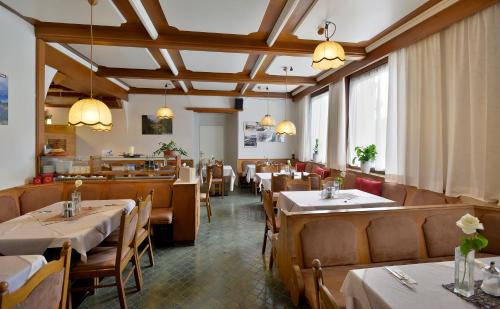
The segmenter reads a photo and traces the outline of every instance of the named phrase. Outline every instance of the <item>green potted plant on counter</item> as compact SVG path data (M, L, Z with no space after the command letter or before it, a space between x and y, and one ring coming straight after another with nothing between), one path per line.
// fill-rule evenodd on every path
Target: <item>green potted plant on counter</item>
M370 171L372 163L375 159L377 154L376 146L373 144L363 147L359 146L355 147L355 152L356 154L352 161L352 164L354 164L357 159L360 163L361 171L364 173L368 174Z
M172 140L168 143L169 144L162 142L159 143L160 147L155 151L154 150L154 155L159 155L163 153L165 157L170 157L175 156L178 154L182 156L188 156L187 151L180 147L177 147L176 143Z

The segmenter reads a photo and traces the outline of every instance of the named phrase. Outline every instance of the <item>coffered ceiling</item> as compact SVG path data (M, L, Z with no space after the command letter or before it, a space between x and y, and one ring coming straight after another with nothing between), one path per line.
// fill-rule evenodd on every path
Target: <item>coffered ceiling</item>
M379 59L396 46L401 46L444 27L451 22L494 3L496 0L348 0L115 0L100 0L94 11L94 62L99 66L96 74L102 82L114 82L113 86L102 89L116 89L116 85L121 85L120 96L124 97L123 91L130 93L163 94L166 81L170 81L168 94L180 95L266 96L265 86L269 87L271 97L283 97L285 78L282 66L294 67L287 78L289 95L298 98L325 86L347 72L353 72ZM87 0L0 0L6 6L24 16L35 25L36 37L46 42L57 43L89 59L89 36L90 8ZM336 22L337 30L333 38L343 45L348 62L336 72L332 70L323 72L311 68L311 56L315 47L324 39L316 33L325 20ZM64 80L66 88L71 85L71 71L66 70L59 80ZM54 65L67 65L67 61L52 61ZM421 25L425 31L414 30ZM406 35L398 41L398 35ZM425 23L432 18L434 23ZM80 92L86 89L80 86Z

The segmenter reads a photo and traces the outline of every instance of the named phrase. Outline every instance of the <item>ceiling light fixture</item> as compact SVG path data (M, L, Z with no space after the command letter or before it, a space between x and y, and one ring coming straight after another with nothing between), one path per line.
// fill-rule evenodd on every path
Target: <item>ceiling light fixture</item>
M289 68L285 66L283 69L285 72L285 96L284 101L285 115L285 119L279 123L277 127L276 128L276 133L282 135L296 135L296 128L293 122L289 120L287 120L287 105L286 107L288 91L287 88L287 79L288 71L293 71L292 67Z
M267 96L267 112L265 116L260 120L260 125L266 127L273 127L277 124L275 124L275 120L272 117L269 112L269 87L266 86ZM260 90L260 85L259 88Z
M167 106L167 96L168 82L167 84L166 82L165 87L164 106L157 110L159 111L156 112L156 116L158 120L167 119L172 119L174 118L174 114L172 110L168 107Z
M91 16L90 35L91 39L90 54L90 98L87 98L79 100L72 105L69 112L68 124L74 126L88 126L97 131L110 131L112 127L112 117L111 112L107 105L101 101L93 98L93 7L97 4L97 0L88 0L91 7Z
M344 65L345 59L345 53L343 47L338 43L334 41L330 41L330 38L334 35L336 31L336 27L335 23L326 20L324 28L320 28L318 31L319 36L325 34L326 41L321 43L316 47L313 55L312 64L312 68L323 70L334 69ZM331 24L334 28L331 34L329 32L329 27Z

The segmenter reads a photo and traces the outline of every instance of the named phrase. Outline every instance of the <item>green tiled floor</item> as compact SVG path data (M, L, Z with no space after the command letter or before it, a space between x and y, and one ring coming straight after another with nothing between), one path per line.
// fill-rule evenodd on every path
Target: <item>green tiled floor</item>
M264 218L264 213L259 198L247 192L233 193L223 199L216 197L212 198L213 208L212 223L207 224L206 209L202 208L202 222L195 246L162 248L155 248L156 265L152 268L143 267L144 288L138 293L133 288L133 279L129 280L127 291L128 308L293 308L287 292L278 277L276 268L271 274L267 269L270 247L269 245L264 259L261 252ZM116 288L98 289L96 295L88 297L81 307L86 308L119 308ZM143 265L148 264L146 255L143 259Z

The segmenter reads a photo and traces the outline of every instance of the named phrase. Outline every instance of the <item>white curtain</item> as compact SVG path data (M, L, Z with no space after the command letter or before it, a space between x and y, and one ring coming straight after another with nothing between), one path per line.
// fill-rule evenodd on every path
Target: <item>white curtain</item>
M363 147L372 144L376 145L378 153L373 167L377 170L385 170L387 112L388 98L388 70L386 64L357 77L353 77L350 82L349 97L349 133L348 156L348 161L351 165L355 154L355 147L359 146ZM354 165L359 165L358 160Z
M388 119L386 179L439 192L452 196L465 195L489 201L498 200L500 189L500 181L497 172L500 168L500 58L497 53L500 48L500 3L488 9L451 26L445 30L411 46L391 54L389 58L390 80Z
M328 137L328 126L329 104L329 93L327 92L311 98L310 103L309 131L310 135L310 143L309 148L313 151L317 138L318 142L318 155L316 160L319 162L324 163L326 162L327 147Z
M310 96L308 95L301 99L298 103L299 119L297 126L298 139L299 143L298 154L298 160L302 161L306 161L311 160L312 152L309 146L310 145L309 122L309 108Z
M328 138L327 159L326 157L327 166L334 169L345 171L346 169L346 111L345 88L345 78L329 87L329 103L328 124Z

